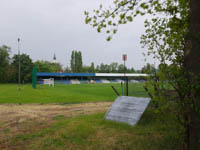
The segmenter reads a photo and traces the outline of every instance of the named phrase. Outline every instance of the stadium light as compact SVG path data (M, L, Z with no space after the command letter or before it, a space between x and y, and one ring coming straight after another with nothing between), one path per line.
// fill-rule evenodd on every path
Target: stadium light
M125 71L126 68L125 63L127 60L127 54L123 54L124 67L124 77L125 75L126 71L125 73L126 69Z
M20 38L17 39L18 43L18 57L19 61L18 70L18 90L21 91L21 71L20 58Z
M125 79L124 83L126 80L126 96L128 96L128 76L126 79L126 67L125 63L127 60L127 54L123 54L124 68L124 81Z

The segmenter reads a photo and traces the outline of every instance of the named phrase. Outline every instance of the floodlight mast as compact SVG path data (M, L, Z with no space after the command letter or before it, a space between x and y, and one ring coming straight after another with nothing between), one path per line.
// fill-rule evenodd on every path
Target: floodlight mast
M127 54L123 54L124 68L124 82L126 82L126 96L128 96L128 76L126 79L126 66L125 62L127 61Z
M21 70L20 57L20 38L17 39L18 43L18 58L19 62L18 67L18 91L21 91Z

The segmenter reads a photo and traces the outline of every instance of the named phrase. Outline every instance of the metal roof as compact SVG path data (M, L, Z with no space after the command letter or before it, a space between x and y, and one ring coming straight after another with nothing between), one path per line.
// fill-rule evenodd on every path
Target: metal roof
M41 72L37 72L37 76L39 77L40 75L40 77L44 76L53 77L82 77L80 76L87 77L125 77L123 76L129 77L133 77L144 76L144 77L149 75L145 74L131 73L124 73L126 74L122 73L55 73Z

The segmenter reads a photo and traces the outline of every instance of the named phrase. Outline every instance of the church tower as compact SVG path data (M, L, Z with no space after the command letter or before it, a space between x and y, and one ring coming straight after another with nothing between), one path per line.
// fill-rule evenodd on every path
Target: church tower
M53 62L53 63L57 63L56 59L56 55L54 53Z

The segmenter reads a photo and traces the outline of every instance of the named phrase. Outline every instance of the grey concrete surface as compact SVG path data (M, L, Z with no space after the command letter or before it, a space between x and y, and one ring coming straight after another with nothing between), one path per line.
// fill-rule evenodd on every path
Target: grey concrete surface
M105 116L105 119L114 121L126 123L133 126L134 125L139 121L141 117L148 105L150 101L150 98L143 98L135 97L123 96L119 96L113 103L111 107L108 111Z

